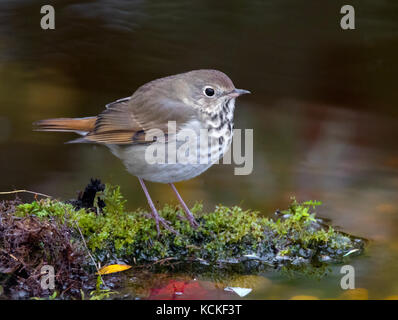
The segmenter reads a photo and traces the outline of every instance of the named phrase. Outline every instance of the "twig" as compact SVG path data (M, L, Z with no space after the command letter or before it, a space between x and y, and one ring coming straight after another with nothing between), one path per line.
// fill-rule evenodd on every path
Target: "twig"
M174 257L169 257L159 260L155 261L153 264L153 265L158 264L162 265L166 262L171 260L175 260L178 258Z
M37 192L26 190L14 190L16 191L0 192L0 195L14 194L17 193L27 193L34 194L36 196L40 196L50 198L52 198L52 196Z
M87 245L81 230L79 226L76 221L74 222L80 234L84 245L88 253L88 254L93 262L97 270L97 272L101 280L105 287L107 287L107 286L100 273L100 271L95 260L91 254L89 249Z
M12 259L21 263L22 265L22 262L12 254L1 248L0 249L3 253L4 253L9 255Z

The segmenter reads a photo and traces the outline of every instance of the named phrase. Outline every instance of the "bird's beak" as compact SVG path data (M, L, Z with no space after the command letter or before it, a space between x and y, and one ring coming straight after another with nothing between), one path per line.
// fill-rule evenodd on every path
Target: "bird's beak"
M241 89L235 89L229 93L228 96L233 97L235 98L240 96L241 95L246 94L250 94L251 92L247 90Z

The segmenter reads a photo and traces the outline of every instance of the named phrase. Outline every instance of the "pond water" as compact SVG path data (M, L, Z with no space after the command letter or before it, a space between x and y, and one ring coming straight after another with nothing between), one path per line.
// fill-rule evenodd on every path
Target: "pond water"
M348 261L356 270L356 286L360 296L379 299L398 294L398 206L397 199L398 177L398 121L396 79L398 72L398 4L393 1L351 1L356 10L356 30L342 31L339 24L341 3L335 1L325 4L313 1L302 3L298 1L201 1L191 2L142 0L138 1L56 1L56 30L40 29L40 1L1 1L0 7L0 190L28 189L66 199L73 198L92 176L120 186L131 209L146 206L145 198L136 178L128 174L121 163L105 147L90 145L64 145L74 136L70 134L32 132L31 122L44 118L89 116L102 112L106 103L131 94L140 85L158 77L201 68L216 68L228 74L237 87L250 90L252 94L237 101L235 128L254 129L254 163L252 175L234 176L234 165L216 165L199 177L176 185L189 205L200 199L209 210L219 203L257 210L270 217L277 208L286 208L293 194L300 200L316 199L324 202L318 213L344 231L370 240L366 254ZM247 299L287 299L299 295L327 298L348 297L340 287L340 265L332 266L327 276L317 279L301 275L289 276L280 272L271 271L241 280L253 289ZM235 294L226 291L210 276L179 273L154 275L161 280L139 297L148 298L167 297L180 298L240 298ZM158 206L168 202L177 203L168 185L148 183L148 187ZM122 292L128 291L138 276L130 273ZM172 293L179 290L179 286L184 286L185 296ZM189 289L201 294L189 296Z

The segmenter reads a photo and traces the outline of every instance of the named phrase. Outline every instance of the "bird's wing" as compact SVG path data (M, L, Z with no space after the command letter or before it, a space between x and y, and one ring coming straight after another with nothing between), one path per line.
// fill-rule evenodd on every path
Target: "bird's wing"
M152 129L161 130L166 137L170 134L168 125L169 121L176 121L176 131L189 121L194 118L196 111L192 108L179 101L173 100L162 95L158 98L149 97L144 94L139 95L134 95L130 98L123 98L107 105L107 109L99 115L95 124L95 128L83 138L87 142L93 142L109 144L151 143L157 139L150 140L146 140L146 134Z

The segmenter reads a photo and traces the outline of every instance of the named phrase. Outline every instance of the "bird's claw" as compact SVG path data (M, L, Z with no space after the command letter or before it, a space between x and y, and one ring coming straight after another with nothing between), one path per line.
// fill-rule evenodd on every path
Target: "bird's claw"
M161 234L159 223L162 224L165 229L177 235L179 235L179 234L175 229L170 226L170 222L163 218L159 216L155 217L156 225L158 236L158 238Z

